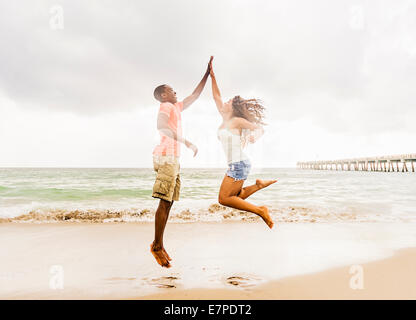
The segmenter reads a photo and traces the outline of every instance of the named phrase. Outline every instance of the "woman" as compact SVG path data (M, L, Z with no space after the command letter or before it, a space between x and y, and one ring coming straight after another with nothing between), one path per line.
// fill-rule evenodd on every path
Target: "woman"
M219 112L221 114L223 121L218 131L218 137L222 144L228 161L228 170L222 182L219 193L219 203L226 206L254 213L260 216L271 229L274 223L270 217L267 206L257 206L244 200L254 193L276 182L277 180L264 180L257 179L256 184L249 186L243 188L244 180L246 180L251 166L249 159L244 153L242 149L248 143L254 143L263 133L263 115L264 107L255 99L243 99L238 95L224 103L221 96L216 80L211 61L210 64L210 74L212 82L212 87L213 97Z

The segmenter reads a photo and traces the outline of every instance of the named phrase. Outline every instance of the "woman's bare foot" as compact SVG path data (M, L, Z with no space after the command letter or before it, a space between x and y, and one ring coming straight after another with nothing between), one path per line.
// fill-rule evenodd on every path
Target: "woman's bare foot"
M258 189L262 189L269 186L269 185L273 184L277 182L277 180L265 180L257 179L256 181L256 185L260 188Z
M268 208L265 206L260 206L259 208L263 209L261 210L263 211L259 214L264 221L269 227L271 230L273 227L274 223L271 217L270 217Z
M152 243L150 246L150 250L155 259L156 259L157 263L163 267L170 268L171 266L167 258L164 253L162 248L160 249L155 249L152 241Z

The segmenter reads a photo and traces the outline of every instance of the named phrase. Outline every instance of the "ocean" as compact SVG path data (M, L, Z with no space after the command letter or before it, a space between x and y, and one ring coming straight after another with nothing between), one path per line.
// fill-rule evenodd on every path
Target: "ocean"
M138 168L0 168L0 222L42 223L47 222L153 222L158 200L150 197L155 175L152 169ZM256 178L265 179L278 179L277 183L252 195L248 200L258 205L267 205L275 222L306 223L339 222L416 222L416 174L410 172L406 173L304 170L292 168L253 168L245 185L254 184ZM186 223L205 221L256 221L260 219L254 214L223 207L217 203L218 190L226 169L197 169L183 168L181 172L182 187L180 201L175 202L169 218L171 222Z

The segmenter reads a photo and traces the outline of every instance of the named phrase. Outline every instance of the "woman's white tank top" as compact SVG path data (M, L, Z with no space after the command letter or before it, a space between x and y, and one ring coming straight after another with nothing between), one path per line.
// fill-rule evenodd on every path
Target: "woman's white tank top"
M241 136L233 133L226 128L218 129L218 139L220 140L227 159L228 164L244 160L248 160L248 157L244 154L242 145L242 141Z

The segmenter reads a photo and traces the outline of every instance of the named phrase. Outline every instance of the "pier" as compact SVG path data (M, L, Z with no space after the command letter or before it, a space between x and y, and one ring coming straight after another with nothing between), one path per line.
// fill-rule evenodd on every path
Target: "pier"
M296 167L300 169L321 170L369 171L394 172L415 172L416 154L402 154L400 155L395 155L374 157L370 157L346 159L322 161L316 161L298 162Z

